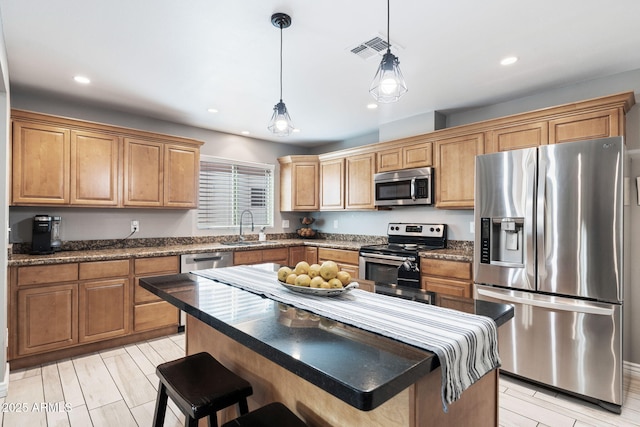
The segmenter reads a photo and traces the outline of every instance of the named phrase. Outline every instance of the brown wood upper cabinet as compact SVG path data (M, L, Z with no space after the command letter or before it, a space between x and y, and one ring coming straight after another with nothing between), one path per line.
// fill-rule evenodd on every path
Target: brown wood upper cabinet
M199 141L41 114L12 109L12 205L57 205L99 207L154 207L193 208L197 206L199 171Z
M311 211L319 209L318 181L318 171L319 165L317 156L312 155L306 156L287 156L279 158L280 168L280 211Z
M403 141L400 146L379 151L376 154L376 160L377 172L384 172L412 168L432 166L432 142L414 142L418 139L424 139L424 137L419 138L408 138Z
M320 161L320 210L341 210L345 208L344 188L344 179L345 169L344 165L345 161L343 158Z
M549 139L549 130L548 121L510 126L490 130L486 133L485 150L486 153L492 153L518 149L536 147L547 144Z
M345 174L346 178L345 187L345 209L374 209L374 188L373 177L375 170L375 153L366 153L358 155L345 157Z
M69 204L70 142L70 130L62 127L47 125L38 123L22 122L15 121L13 125L12 150L12 204L39 204L60 205Z
M474 183L475 159L476 155L484 153L484 133L471 134L438 140L435 143L436 185L436 208L474 208Z

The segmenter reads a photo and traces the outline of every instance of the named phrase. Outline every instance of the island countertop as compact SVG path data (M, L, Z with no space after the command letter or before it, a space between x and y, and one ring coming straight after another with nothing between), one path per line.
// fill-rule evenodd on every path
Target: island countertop
M369 332L300 310L234 287L192 274L180 274L140 279L141 286L211 327L352 406L363 411L372 410L434 370L439 367L439 360L433 353ZM512 306L479 302L476 306L476 314L488 315L500 325L513 316Z

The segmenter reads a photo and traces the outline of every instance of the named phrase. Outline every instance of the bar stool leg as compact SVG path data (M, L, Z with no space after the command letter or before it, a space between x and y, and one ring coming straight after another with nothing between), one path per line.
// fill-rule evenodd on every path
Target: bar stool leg
M163 427L165 416L168 396L166 392L166 387L161 381L158 389L158 393L155 410L153 424L154 427Z
M247 399L245 397L238 402L239 415L244 415L248 413L249 412L248 407Z

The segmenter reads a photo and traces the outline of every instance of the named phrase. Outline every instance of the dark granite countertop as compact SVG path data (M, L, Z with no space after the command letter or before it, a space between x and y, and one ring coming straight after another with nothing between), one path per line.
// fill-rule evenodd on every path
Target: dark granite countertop
M324 239L278 239L247 245L231 245L218 242L208 243L179 244L139 247L77 250L63 251L48 255L12 254L7 262L9 267L16 266L45 265L78 262L85 262L163 256L222 251L241 251L298 246L311 246L327 248L351 250L358 250L363 246L372 243L365 240L360 241ZM440 259L471 262L473 258L473 251L471 246L452 243L449 248L423 252L419 256Z
M140 279L141 286L240 343L358 409L367 411L377 407L439 366L439 360L433 353L369 332L300 310L234 287L191 274L179 274ZM513 316L513 308L508 305L485 303L476 305L476 313L491 316L499 325Z

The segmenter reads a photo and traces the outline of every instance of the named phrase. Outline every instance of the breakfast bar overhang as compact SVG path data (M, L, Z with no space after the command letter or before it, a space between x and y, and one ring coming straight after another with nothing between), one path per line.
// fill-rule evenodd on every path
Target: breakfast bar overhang
M441 399L441 375L439 358L433 353L401 342L292 307L235 287L193 274L180 274L140 279L140 285L188 314L186 331L187 355L206 350L227 367L253 384L254 394L249 399L250 410L274 401L282 402L312 426L434 426L453 425L496 426L498 422L498 369L491 371L471 386L444 412ZM491 317L499 327L513 316L512 306L478 302L475 313ZM222 421L234 418L235 410L221 413Z

